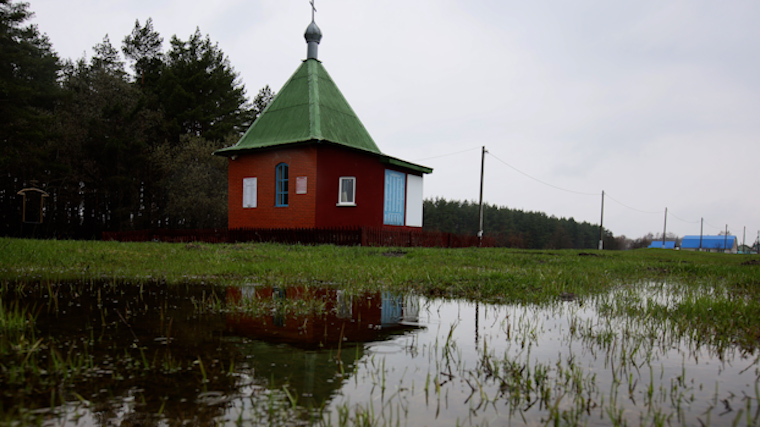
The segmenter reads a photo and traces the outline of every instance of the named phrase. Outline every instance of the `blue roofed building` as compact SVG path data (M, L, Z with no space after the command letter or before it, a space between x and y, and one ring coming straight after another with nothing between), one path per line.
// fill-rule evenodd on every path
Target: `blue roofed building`
M681 249L685 250L715 252L738 253L737 239L736 236L728 235L723 235L711 236L705 235L701 236L697 235L692 235L683 237L681 244Z
M662 240L658 240L656 241L652 241L648 247L649 248L671 249L675 249L676 247L676 241L667 241L663 242Z

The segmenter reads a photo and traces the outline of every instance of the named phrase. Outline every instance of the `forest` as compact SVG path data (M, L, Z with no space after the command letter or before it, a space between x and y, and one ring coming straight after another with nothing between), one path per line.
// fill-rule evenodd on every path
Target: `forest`
M597 249L600 236L600 225L585 222L578 222L571 218L559 218L540 212L529 212L491 205L486 203L483 209L483 235L494 238L497 246L530 249ZM423 206L423 224L426 229L453 233L474 235L478 233L479 225L479 204L475 202L448 201L441 198L425 200ZM627 249L632 244L624 236L615 238L609 230L604 229L603 239L605 249Z
M227 160L210 155L214 150L234 144L276 94L266 85L251 99L230 61L218 45L198 29L185 39L173 35L165 52L162 36L154 30L152 20L136 21L133 30L116 45L106 36L93 49L93 57L74 60L59 58L45 34L28 22L33 15L28 3L0 0L0 160L0 235L54 238L99 239L103 232L163 228L223 228L227 226ZM484 207L485 235L494 238L499 246L526 248L598 248L599 227L589 223L490 205ZM472 235L478 233L478 204L437 199L424 201L424 229ZM43 222L35 224L23 223L22 197L17 193L31 187L45 191ZM604 230L605 248L613 249L624 244Z
M275 95L267 85L251 100L230 61L216 43L198 29L186 39L172 35L167 52L163 50L163 37L154 30L152 21L138 22L116 47L107 36L93 48L94 54L88 59L71 60L59 58L45 34L28 22L33 13L27 3L0 0L0 172L0 235L17 235L31 230L39 236L61 238L98 238L103 231L165 227L197 228L226 226L226 159L210 156L215 149L232 145ZM44 223L22 230L22 202L18 192L26 188L38 188L46 193Z

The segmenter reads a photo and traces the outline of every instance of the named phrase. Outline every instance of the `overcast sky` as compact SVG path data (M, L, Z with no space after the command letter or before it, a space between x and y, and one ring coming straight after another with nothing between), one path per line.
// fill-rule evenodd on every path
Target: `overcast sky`
M601 192L605 190L604 227L632 238L662 232L667 208L667 231L681 235L700 233L700 217L705 219L705 234L716 234L726 227L741 240L745 226L748 244L756 239L760 225L760 43L760 2L752 0L611 1L403 0L316 0L316 21L324 34L318 56L383 153L435 168L424 181L424 197L478 201L481 145L487 148L484 198L488 203L596 223L601 220ZM136 23L151 17L167 48L172 34L186 41L197 27L219 45L237 71L251 98L266 84L277 92L307 55L303 34L312 17L309 0L28 0L36 23L62 58L88 57L106 34L117 48Z

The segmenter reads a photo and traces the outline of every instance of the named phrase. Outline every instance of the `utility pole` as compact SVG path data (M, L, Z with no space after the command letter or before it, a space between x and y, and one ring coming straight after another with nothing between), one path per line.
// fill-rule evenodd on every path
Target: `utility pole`
M743 237L742 246L746 248L746 226L744 226L743 229Z
M482 146L481 164L480 185L480 190L479 213L479 222L478 241L480 247L482 245L483 231L483 196L484 174L484 161L486 152L485 146Z
M701 220L700 235L699 251L701 252L702 251L703 235L703 227L704 221L702 216Z
M662 247L664 250L665 246L666 230L667 218L667 207L665 208L664 223L662 239Z
M725 253L727 249L727 245L728 229L728 225L726 224L725 228L724 241L724 245L723 252Z
M604 207L604 195L605 193L603 189L602 191L601 206L601 210L600 231L600 235L598 247L599 250L603 250L603 229Z

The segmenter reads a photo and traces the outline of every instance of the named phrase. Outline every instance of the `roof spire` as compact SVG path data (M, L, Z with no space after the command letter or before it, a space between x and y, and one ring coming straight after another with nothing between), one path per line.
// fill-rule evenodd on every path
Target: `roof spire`
M321 31L314 21L314 15L316 11L314 4L314 0L310 0L312 11L312 20L306 30L304 36L306 40L307 44L307 59L318 59L317 56L318 46L321 40L322 36Z

